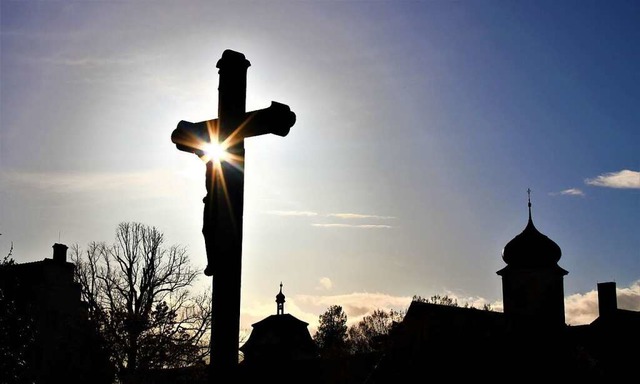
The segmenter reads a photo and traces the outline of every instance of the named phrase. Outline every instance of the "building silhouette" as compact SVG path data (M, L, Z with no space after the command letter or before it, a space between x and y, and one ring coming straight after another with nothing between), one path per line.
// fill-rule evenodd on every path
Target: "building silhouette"
M531 214L531 203L529 199L528 205L529 215L527 224L524 230L507 243L502 252L502 259L507 265L496 273L502 277L502 286L504 309L507 331L517 332L521 330L528 332L553 332L565 326L564 300L564 292L563 277L569 273L557 264L561 257L561 249L555 242L538 231L534 225Z
M640 312L617 309L615 282L598 283L599 316L590 325L570 326L565 323L563 277L569 273L558 265L562 251L555 242L538 231L533 224L530 199L527 227L504 246L502 258L507 265L496 273L502 278L504 312L499 312L443 305L413 300L402 322L392 329L388 337L386 350L366 383L371 384L413 381L429 370L445 371L455 379L478 379L483 376L494 381L503 382L541 380L563 380L597 382L609 382L637 376L636 365L640 358L637 346L640 341Z
M39 261L20 264L12 264L0 266L0 289L3 299L11 311L0 314L4 323L9 325L4 331L3 337L10 337L14 334L20 334L21 340L9 347L17 350L9 351L9 359L25 359L19 364L26 368L23 372L0 372L0 382L12 382L18 378L39 384L44 383L109 383L113 374L105 351L95 328L88 318L86 305L81 299L81 287L74 280L75 265L67 261L67 245L56 243L53 247L53 256ZM4 366L11 366L17 361L4 361Z
M377 352L333 358L319 358L317 347L308 330L308 324L285 312L286 297L282 291L282 282L276 297L276 313L253 324L250 336L240 349L245 357L238 367L236 383L255 383L264 382L322 384L376 384L406 382L427 382L444 375L451 380L487 379L497 382L530 381L536 380L559 381L615 382L637 377L636 367L640 357L640 312L618 309L615 282L601 282L597 284L599 316L589 324L573 326L566 324L564 310L564 277L569 273L559 265L562 254L560 246L535 227L529 198L527 223L523 230L506 244L502 252L503 268L496 272L502 281L504 312L439 304L417 299L411 303L402 321L394 325ZM72 281L75 266L67 261L65 244L54 244L53 258L31 263L8 265L0 268L0 288L5 296L13 298L21 312L33 320L34 341L27 354L36 383L107 383L113 375L101 361L106 358L99 346L100 340L91 333L84 304L80 298L80 287ZM138 383L205 383L205 366L174 370L160 370L141 377Z
M318 349L308 330L308 324L292 315L284 312L285 296L282 291L282 282L279 292L276 296L277 309L275 315L271 315L262 320L252 324L252 331L248 339L240 348L244 356L243 362L250 364L257 362L283 362L295 360L314 358L318 356Z
M276 297L276 313L252 324L252 331L248 339L239 349L243 354L243 360L240 367L240 371L243 376L243 382L253 382L257 380L269 378L277 379L281 382L294 382L307 373L317 369L314 359L318 358L318 347L309 332L307 323L284 311L285 297L282 291L283 284L280 282L280 289Z

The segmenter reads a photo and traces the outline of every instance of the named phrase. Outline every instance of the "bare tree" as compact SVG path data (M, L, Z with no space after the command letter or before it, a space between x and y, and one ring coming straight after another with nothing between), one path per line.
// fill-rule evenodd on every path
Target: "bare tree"
M211 323L211 298L206 292L195 296L188 290L199 275L190 265L186 249L178 245L164 246L164 234L156 228L139 223L123 222L118 225L114 243L91 242L83 252L76 244L71 247L71 259L76 265L76 280L81 285L83 299L88 303L89 315L99 325L101 334L110 346L110 354L121 378L148 369L183 367L196 364L209 356L208 346Z
M11 265L15 264L15 260L12 257L13 250L14 246L12 241L7 255L2 258L4 259L0 262L0 266L5 265Z

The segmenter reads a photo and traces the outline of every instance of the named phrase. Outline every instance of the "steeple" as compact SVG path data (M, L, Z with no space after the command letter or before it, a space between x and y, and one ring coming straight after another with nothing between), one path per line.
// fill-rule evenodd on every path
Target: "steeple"
M528 222L523 231L507 243L502 252L502 259L507 265L496 273L502 277L504 312L510 330L518 330L523 335L536 335L557 330L565 326L563 277L569 273L557 264L561 256L561 249L555 242L537 230L533 223L530 194L532 190L528 189Z
M282 289L283 285L281 281L280 286L280 290L278 294L276 295L277 311L277 315L281 315L284 314L284 310L285 296L282 292Z

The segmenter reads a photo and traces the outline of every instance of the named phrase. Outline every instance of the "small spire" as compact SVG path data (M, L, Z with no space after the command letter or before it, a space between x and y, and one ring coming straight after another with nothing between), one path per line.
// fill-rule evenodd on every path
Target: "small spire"
M283 285L281 281L280 286L280 291L276 296L277 310L276 314L281 315L279 314L284 314L284 310L285 296L282 292L282 289Z

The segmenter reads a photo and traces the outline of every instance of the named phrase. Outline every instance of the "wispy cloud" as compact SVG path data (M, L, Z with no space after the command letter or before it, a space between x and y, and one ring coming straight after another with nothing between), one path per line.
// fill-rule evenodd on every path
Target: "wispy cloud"
M318 216L318 213L310 211L291 211L275 210L271 210L269 211L265 211L266 214L281 216L303 217L309 217Z
M45 63L53 65L59 65L75 67L125 66L134 65L155 61L161 58L159 55L143 55L138 54L129 56L113 57L88 56L76 57L52 57L40 59Z
M19 188L27 188L60 194L110 192L121 190L143 190L146 195L163 195L168 192L167 183L173 176L168 172L161 170L149 170L151 171L131 172L57 172L47 173L10 171L0 172L0 178L3 184Z
M310 225L315 227L338 228L350 228L373 229L387 229L392 227L388 225L370 224L360 224L360 225L340 223L314 223Z
M389 219L393 219L396 217L388 216L371 215L367 214L345 213L332 213L327 215L329 217L334 217L342 219L380 219L384 220Z
M344 213L335 213L323 214L312 211L286 210L270 210L263 213L285 217L328 217L347 221L352 220L382 220L395 219L395 217L389 216L384 216L368 214ZM367 223L354 224L343 222L332 222L330 223L311 223L310 226L325 228L345 228L368 229L385 229L392 228L392 226L387 224Z
M55 30L57 31L47 30L48 31L34 30L28 25L23 25L16 29L2 30L2 36L6 38L18 38L22 40L27 39L31 41L43 41L48 43L64 41L64 42L71 41L82 38L83 34L82 30L77 29Z
M585 183L589 185L602 187L626 189L640 189L640 172L629 170L620 170L622 171L606 173L592 178L585 179Z
M582 190L575 188L572 188L568 189L561 191L560 192L561 195L580 196L585 196L584 192Z

